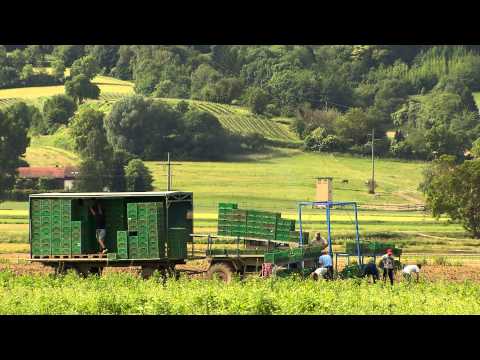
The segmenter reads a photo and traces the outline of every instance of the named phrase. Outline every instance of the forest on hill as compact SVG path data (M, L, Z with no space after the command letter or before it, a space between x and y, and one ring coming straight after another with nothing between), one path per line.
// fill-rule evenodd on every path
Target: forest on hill
M462 160L480 136L479 113L472 93L480 91L480 46L382 45L271 45L267 46L227 45L48 45L13 46L0 47L0 87L24 86L55 83L67 80L63 75L64 69L73 67L73 75L85 75L89 79L94 72L134 82L136 94L151 97L193 99L218 103L248 106L255 114L269 118L281 116L294 118L292 128L304 142L304 148L309 151L336 152L368 154L370 147L370 133L375 130L376 148L379 155L401 158L431 160L444 154L453 155ZM32 69L49 65L53 70L46 74ZM94 89L87 89L86 98L98 96Z
M89 98L99 98L99 88L89 82L95 75L102 74L133 82L137 94L145 97L187 99L246 106L254 113L265 118L290 117L292 130L300 137L306 150L320 152L346 152L356 154L368 154L370 150L371 132L375 131L376 153L381 156L430 160L443 155L454 155L461 161L477 143L480 136L479 113L472 93L480 90L480 46L362 45L327 45L321 46L273 45L269 46L217 45L32 45L0 47L0 87L7 88L64 83L67 94L78 104ZM51 105L43 119L37 114L32 115L32 124L42 133L53 131L61 125L68 125L75 107L70 100L57 98L45 104ZM181 113L172 109L154 116L166 119L168 138L182 138L177 133L183 129ZM129 111L148 116L148 108L139 100L131 100ZM219 130L213 141L241 144ZM196 158L206 150L201 145L193 151L183 151L185 158ZM205 129L220 128L214 117L204 117ZM229 146L229 152L240 151L241 145ZM141 119L133 118L129 126L137 126ZM140 133L150 134L152 129L147 126ZM212 159L219 157L210 152L206 157ZM125 134L134 134L126 127ZM252 148L250 139L246 147Z

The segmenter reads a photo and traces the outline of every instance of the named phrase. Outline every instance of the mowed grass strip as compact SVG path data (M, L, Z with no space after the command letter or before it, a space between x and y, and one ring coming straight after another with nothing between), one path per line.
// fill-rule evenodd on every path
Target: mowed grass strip
M25 159L29 164L29 165L34 167L37 166L41 167L48 166L55 166L57 165L63 167L67 166L78 165L80 161L78 156L72 152L62 149L56 147L46 146L31 146L27 148L25 155Z
M42 97L49 97L51 96L65 93L64 85L57 85L53 86L43 86L29 87L6 89L0 89L0 99L33 100ZM105 76L96 76L92 82L98 85L102 93L113 93L134 94L133 83L132 83Z

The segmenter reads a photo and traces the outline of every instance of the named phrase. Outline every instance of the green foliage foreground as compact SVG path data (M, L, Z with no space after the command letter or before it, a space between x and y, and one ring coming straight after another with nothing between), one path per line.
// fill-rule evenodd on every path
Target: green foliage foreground
M346 280L330 282L305 280L291 277L273 280L251 278L245 281L235 281L227 285L222 282L182 278L178 281L169 280L164 284L156 278L145 281L131 274L121 273L107 274L103 277L78 278L74 273L62 277L27 275L17 276L10 272L0 272L0 314L476 314L480 313L480 284L470 282L458 283L440 282L400 283L391 288L381 282L374 285L362 280Z

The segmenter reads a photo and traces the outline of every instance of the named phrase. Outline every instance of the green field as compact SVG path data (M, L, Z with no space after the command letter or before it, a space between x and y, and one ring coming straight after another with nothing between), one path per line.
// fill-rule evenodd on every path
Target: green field
M408 162L380 159L376 161L376 179L378 186L376 195L369 195L364 183L371 177L371 164L369 158L356 158L349 156L326 154L303 153L297 150L283 150L275 156L245 158L243 161L221 162L178 162L183 165L173 167L173 185L174 189L193 191L196 209L201 212L215 212L218 202L235 201L243 208L256 208L295 213L297 201L314 200L316 177L329 176L334 177L333 188L333 196L335 201L356 201L361 204L405 204L412 203L411 197L419 203L423 202L421 194L417 189L421 179L424 162ZM154 175L156 189L161 190L166 186L166 166L154 161L146 163ZM342 184L340 180L348 180L348 184Z
M176 281L169 280L164 285L155 278L145 281L131 274L114 273L100 277L79 278L72 273L60 278L41 275L17 275L4 271L0 273L0 314L156 314L160 315L173 314L183 315L204 314L261 315L300 314L478 314L480 310L478 299L480 292L480 284L471 282L457 283L441 281L437 282L399 283L393 288L380 282L375 285L369 284L365 281L348 280L331 282L315 282L292 277L266 280L252 278L245 281L235 281L229 284L214 281L183 279Z
M194 224L196 233L216 232L218 202L237 202L241 208L281 212L283 217L297 219L297 202L307 200L314 200L316 176L334 176L333 196L336 201L356 201L359 205L359 228L362 239L392 240L410 252L441 252L453 250L480 253L480 242L468 238L460 224L450 224L446 218L435 220L427 213L420 211L388 211L363 208L369 205L422 203L423 199L417 189L424 163L379 159L376 164L376 178L379 185L376 196L368 194L364 182L370 177L370 159L328 154L308 154L295 150L277 150L266 156L254 156L245 158L241 161L219 162L181 162L173 168L173 188L177 190L192 191L194 195ZM0 204L0 242L26 242L28 238L28 218L27 203L8 202ZM332 227L336 248L340 249L346 238L351 238L354 231L353 211L340 208L332 212ZM317 230L326 231L325 209L312 210L307 208L303 214L304 230L312 233ZM158 162L146 162L154 176L155 191L166 190L166 168ZM349 184L342 184L341 179L347 179Z

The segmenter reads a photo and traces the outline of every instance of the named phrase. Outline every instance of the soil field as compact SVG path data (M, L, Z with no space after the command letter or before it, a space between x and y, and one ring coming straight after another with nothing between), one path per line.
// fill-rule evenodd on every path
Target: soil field
M445 281L462 282L467 281L480 282L480 264L468 264L470 265L453 266L426 265L422 267L421 277L421 281ZM14 253L10 254L1 254L0 271L11 270L17 275L28 274L53 274L52 268L36 263L30 263L25 260L25 254L21 253ZM203 276L202 271L207 271L208 265L205 261L194 261L184 265L178 265L177 269L191 277L199 278ZM139 267L111 268L104 269L104 275L118 272L139 273ZM404 281L400 272L396 272L395 282Z

